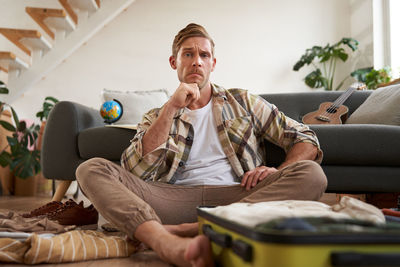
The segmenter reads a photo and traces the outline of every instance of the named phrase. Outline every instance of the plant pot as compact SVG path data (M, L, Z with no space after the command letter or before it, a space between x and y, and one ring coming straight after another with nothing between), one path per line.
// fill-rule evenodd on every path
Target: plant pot
M24 178L16 177L15 178L14 195L19 196L34 196L36 195L37 187L37 175L22 179Z
M0 165L0 174L1 186L2 192L0 189L0 195L6 196L11 195L13 194L14 186L14 182L13 175L11 171L9 166L5 167L1 167Z
M36 182L37 186L36 195L45 197L52 196L52 180L46 179L41 172L36 175Z

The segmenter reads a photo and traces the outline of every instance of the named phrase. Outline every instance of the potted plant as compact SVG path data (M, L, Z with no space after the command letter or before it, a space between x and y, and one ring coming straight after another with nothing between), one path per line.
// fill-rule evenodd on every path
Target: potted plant
M391 68L389 67L385 67L381 69L377 70L372 67L368 67L366 68L357 69L351 73L351 76L355 78L357 81L365 83L368 89L373 89L371 90L377 89L380 85L385 84L390 82L392 78L391 73Z
M305 65L313 64L314 70L305 77L305 81L306 85L312 88L320 88L322 87L326 90L339 90L340 88L348 77L341 81L338 86L334 87L333 85L336 69L336 65L338 60L345 62L348 58L348 54L343 47L349 47L353 51L358 50L358 41L352 38L342 38L340 41L332 45L327 44L325 47L318 46L314 46L311 48L306 50L305 54L301 56L300 60L293 66L293 70L297 71Z
M1 195L10 195L13 190L12 175L10 171L10 169L7 165L7 167L0 167L0 172L1 188L0 193L1 191ZM0 151L2 151L8 144L6 137L8 133L8 131L0 129ZM0 101L0 120L6 120L11 121L11 114L9 111L3 112L3 103L4 102ZM8 94L9 90L6 86L4 82L0 80L0 94Z
M3 106L7 105L11 109L14 125L9 122L0 119L0 125L9 132L11 132L11 136L7 136L8 145L0 151L0 165L4 167L9 166L15 177L14 195L34 195L36 190L35 175L40 172L40 151L37 147L37 141L40 126L33 123L33 124L28 127L26 121L19 121L17 114L13 108L3 102ZM21 180L27 180L24 182Z

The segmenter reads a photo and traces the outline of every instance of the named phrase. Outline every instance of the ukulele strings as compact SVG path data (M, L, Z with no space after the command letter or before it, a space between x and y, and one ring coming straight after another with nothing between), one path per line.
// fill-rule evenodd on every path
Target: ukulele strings
M358 88L356 87L352 87L343 94L333 103L328 107L322 115L323 117L327 117L328 118L334 114L337 110L354 90ZM351 89L353 90L350 90Z

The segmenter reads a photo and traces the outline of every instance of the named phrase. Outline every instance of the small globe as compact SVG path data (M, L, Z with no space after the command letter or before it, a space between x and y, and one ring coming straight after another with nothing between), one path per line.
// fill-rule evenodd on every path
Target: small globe
M114 99L114 100L104 102L101 107L100 110L100 114L106 123L112 123L118 121L121 117L123 112L123 108L121 103L118 101Z

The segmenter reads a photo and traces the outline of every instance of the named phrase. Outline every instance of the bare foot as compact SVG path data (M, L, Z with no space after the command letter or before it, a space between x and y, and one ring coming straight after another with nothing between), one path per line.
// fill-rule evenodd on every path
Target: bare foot
M184 238L172 235L168 238L164 238L164 243L160 246L153 248L162 260L184 267L207 267L214 266L212 258L211 248L209 240L206 236L202 235L198 236L194 238Z
M171 233L162 225L155 221L146 221L137 227L135 234L135 237L153 249L162 260L176 265L185 267L187 266L204 267L213 266L212 254L209 239L203 235L197 236L193 238L181 237Z
M212 258L212 254L210 241L207 237L203 235L199 235L191 240L188 245L185 252L184 257L184 259L190 263L192 267L205 267L214 266L214 262Z
M187 223L176 225L164 225L164 228L169 232L172 234L177 235L181 237L194 237L198 235L198 224L197 222L195 223Z

